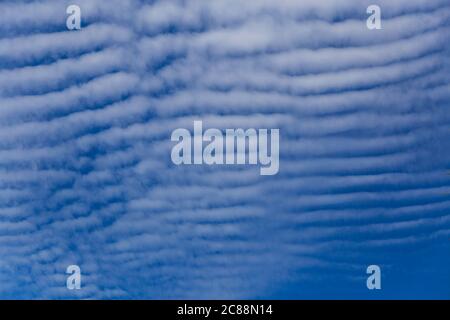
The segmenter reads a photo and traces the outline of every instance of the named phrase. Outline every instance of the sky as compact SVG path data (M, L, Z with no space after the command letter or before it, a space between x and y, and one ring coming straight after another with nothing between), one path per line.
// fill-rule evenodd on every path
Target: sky
M0 299L450 299L450 2L446 0L251 0L176 0L154 1L124 0L73 0L0 1ZM177 166L171 162L171 132L177 128L191 128L195 119L212 128L280 128L280 171L275 176L260 176L258 167L245 165ZM66 30L66 7L72 3L81 7L82 30ZM381 6L382 30L368 30L366 8L373 3ZM68 290L66 267L78 264L82 274L80 290ZM368 265L381 267L381 290L367 290Z

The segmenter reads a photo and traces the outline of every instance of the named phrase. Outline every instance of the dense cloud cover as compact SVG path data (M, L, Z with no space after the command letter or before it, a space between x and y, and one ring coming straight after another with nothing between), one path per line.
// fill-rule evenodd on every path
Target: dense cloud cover
M0 1L0 298L335 298L450 297L450 63L450 4L448 0L381 0L383 30L366 29L366 9L373 1L359 0L191 0L147 1L129 0L25 1ZM191 128L194 119L214 128L280 128L280 174L260 177L258 168L250 166L174 166L170 160L170 133L177 127ZM366 289L366 266L379 264L383 271L383 291L371 292ZM66 30L66 6L76 2L82 9L82 31ZM82 269L82 290L66 290L66 268L75 263Z

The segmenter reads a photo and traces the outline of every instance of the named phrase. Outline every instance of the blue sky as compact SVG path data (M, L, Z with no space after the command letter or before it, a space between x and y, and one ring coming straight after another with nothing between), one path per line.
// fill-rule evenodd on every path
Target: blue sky
M141 1L137 0L29 1L0 1L0 298L64 299L79 298L108 299L217 298L330 299L450 298L450 72L449 58L450 4L448 0L277 0L197 0ZM174 166L170 160L170 133L177 128L192 128L193 120L201 120L207 128L280 128L280 172L275 176L260 176L256 166ZM82 31L66 30L66 6L77 3L82 11ZM366 266L378 264L382 271L382 290L370 291L366 288ZM82 290L69 291L66 287L66 267L73 264L81 266ZM382 9L382 30L368 30L366 8L376 2Z

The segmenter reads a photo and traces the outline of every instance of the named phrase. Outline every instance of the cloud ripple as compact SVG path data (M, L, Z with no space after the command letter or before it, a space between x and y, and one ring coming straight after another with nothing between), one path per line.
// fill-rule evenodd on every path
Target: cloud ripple
M175 1L78 1L83 13L83 30L71 33L65 29L65 9L69 1L4 1L0 3L0 267L0 298L238 298L371 297L365 286L365 267L378 263L385 270L383 297L449 297L450 235L450 147L450 79L449 50L450 6L447 0L379 0L383 15L383 30L370 31L365 27L366 9L371 1L234 1ZM209 127L281 128L280 174L262 178L255 167L176 167L170 163L170 132L177 127L189 127L199 118ZM70 263L81 266L83 290L70 292L65 286L65 269Z

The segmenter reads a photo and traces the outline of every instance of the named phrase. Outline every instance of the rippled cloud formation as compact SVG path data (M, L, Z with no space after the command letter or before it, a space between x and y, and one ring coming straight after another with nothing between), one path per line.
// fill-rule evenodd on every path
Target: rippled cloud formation
M133 299L144 298L450 298L450 194L450 4L448 0L377 0L382 10L382 30L368 30L366 9L373 2L364 0L251 0L196 0L140 1L136 0L18 1L0 1L0 298L56 298ZM175 166L171 160L171 132L177 128L191 128L195 119L212 128L280 128L280 167L277 176L261 176L256 166ZM76 2L82 10L82 30L66 30L66 7ZM366 267L373 264L381 266L383 286L378 292L366 288ZM81 290L66 289L66 267L78 264L82 274Z

